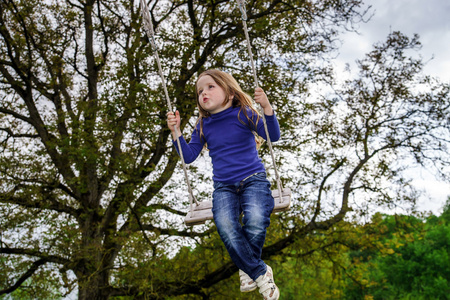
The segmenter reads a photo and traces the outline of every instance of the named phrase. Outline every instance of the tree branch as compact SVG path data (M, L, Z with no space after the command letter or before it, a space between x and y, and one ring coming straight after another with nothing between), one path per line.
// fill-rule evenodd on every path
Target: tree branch
M320 213L321 209L321 198L324 187L326 182L330 176L334 173L347 161L345 157L344 159L340 160L326 176L322 179L319 189L319 193L314 214L311 220L312 223L314 223L317 217Z
M21 133L17 134L13 132L10 128L0 128L0 131L3 131L7 133L9 137L18 138L37 138L40 137L36 134L29 134ZM0 109L1 111L1 107Z
M40 259L32 263L31 267L17 280L15 284L14 284L8 288L1 290L0 291L0 295L11 293L20 287L24 281L25 281L29 278L37 271L40 266L46 264L48 261L44 259Z
M186 212L174 209L168 205L159 203L157 204L153 204L146 206L146 210L150 209L151 210L156 210L161 209L180 216L185 216L186 214Z
M0 113L2 113L10 115L17 119L24 121L32 125L34 124L30 118L18 113L8 109L2 108L0 106ZM0 69L2 69L2 67L0 64Z
M58 212L62 213L66 213L78 219L80 213L77 210L70 207L62 204L56 200L56 199L49 195L46 199L49 202L43 201L34 201L30 198L16 197L12 195L8 195L9 193L2 193L0 196L0 203L16 204L23 207L37 209L41 209L45 210L49 209Z
M49 262L63 265L67 265L71 263L72 262L64 258L54 255L47 255L47 254L40 251L34 249L12 248L3 248L3 245L0 249L0 253L5 254L9 254L26 255L36 257L38 257L46 262Z
M190 231L184 230L182 231L169 228L166 229L154 226L155 225L147 224L142 224L141 228L139 229L143 230L150 231L163 235L174 236L191 237L204 237L209 235L215 232L217 230L213 227L212 227L205 231L199 232ZM135 231L140 231L136 227Z

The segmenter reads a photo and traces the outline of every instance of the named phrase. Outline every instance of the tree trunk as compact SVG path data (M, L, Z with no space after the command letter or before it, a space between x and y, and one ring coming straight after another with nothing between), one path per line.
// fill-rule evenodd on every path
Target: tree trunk
M108 276L106 271L102 271L92 274L85 274L79 279L78 290L79 288L78 299L81 300L105 300L109 299L109 289L107 288L108 284L108 279L107 281Z
M77 263L74 270L78 280L78 284L79 292L78 299L83 300L102 300L109 299L110 292L109 283L110 271L112 267L111 263L112 261L110 256L112 251L108 251L105 246L104 235L99 228L101 225L101 218L94 213L85 219L81 227L83 231L82 238L82 247L78 256Z

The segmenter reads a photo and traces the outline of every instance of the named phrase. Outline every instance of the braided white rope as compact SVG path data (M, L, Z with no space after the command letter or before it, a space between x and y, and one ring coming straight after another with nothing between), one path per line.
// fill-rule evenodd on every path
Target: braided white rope
M242 16L243 27L247 43L247 48L250 59L251 65L253 72L254 82L255 88L259 87L256 70L253 58L248 31L247 25L246 23L247 19L247 15L245 9L245 4L244 0L238 0L239 6ZM267 126L265 115L261 106L260 110L262 117L265 131L273 164L273 168L275 173L280 199L280 202L282 202L282 186L281 182L277 168L273 149L272 145Z
M163 74L157 46L155 39L155 35L151 19L149 10L145 0L140 0L141 8L141 12L143 21L143 25L151 44L157 64L158 68L159 75L160 75L169 111L173 111L171 103ZM179 151L183 167L185 179L188 188L190 204L190 209L192 213L193 209L193 201L198 205L200 205L193 194L187 172L186 163L185 163L180 141L178 134L178 130L176 126L174 126L177 144Z

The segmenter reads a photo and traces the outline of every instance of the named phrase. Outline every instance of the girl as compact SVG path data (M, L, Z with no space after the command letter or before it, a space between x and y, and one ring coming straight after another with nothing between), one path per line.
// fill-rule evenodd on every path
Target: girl
M200 74L196 84L197 102L200 114L196 127L192 134L191 140L188 145L178 129L178 132L185 162L190 163L196 159L206 142L213 165L213 176L214 186L212 211L217 230L232 260L240 270L241 292L253 291L258 287L265 300L279 299L279 289L274 283L272 269L261 260L261 253L266 235L266 229L270 223L270 215L274 206L274 200L271 195L270 184L266 177L265 168L257 152L254 131L266 140L266 135L263 123L253 106L251 97L243 92L236 80L230 74L217 70L208 70ZM263 109L271 141L277 141L280 137L279 124L267 96L261 88L255 88L255 102L259 103ZM179 111L167 113L167 122L174 141L176 140L175 127L179 128L180 122ZM243 213L242 226L239 220L240 214Z

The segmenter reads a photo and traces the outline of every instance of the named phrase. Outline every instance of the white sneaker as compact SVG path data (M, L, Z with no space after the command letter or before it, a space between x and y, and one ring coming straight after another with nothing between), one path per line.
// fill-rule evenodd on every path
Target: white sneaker
M278 300L280 295L279 288L275 285L273 277L273 272L270 266L267 266L267 270L265 274L260 276L256 279L257 286L259 287L259 291L262 295L264 298L264 300Z
M250 278L248 274L241 270L239 270L240 284L240 291L243 292L249 292L253 291L257 288L257 284Z

